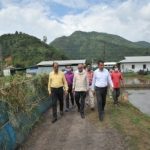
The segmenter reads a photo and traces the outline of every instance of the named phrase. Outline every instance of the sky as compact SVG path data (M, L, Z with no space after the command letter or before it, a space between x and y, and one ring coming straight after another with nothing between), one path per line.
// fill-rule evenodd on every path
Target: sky
M37 37L42 40L43 36L47 36L48 42L50 42L57 38L61 36L68 36L75 31L84 31L89 32L91 31L104 32L121 36L129 40L134 41L146 41L150 42L150 0L0 0L0 35L11 33L15 33L15 31L23 32Z

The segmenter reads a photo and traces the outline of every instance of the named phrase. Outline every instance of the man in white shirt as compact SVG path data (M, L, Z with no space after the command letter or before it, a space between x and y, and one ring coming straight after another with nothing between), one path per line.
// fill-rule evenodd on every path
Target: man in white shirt
M94 71L94 74L92 82L92 90L94 94L96 93L97 102L98 110L99 117L100 121L102 121L104 116L104 110L106 102L107 88L110 84L110 88L113 89L113 83L111 79L111 77L107 69L104 68L104 62L100 60L99 62L98 60L98 69Z
M80 64L78 66L78 73L77 71L74 75L73 84L73 90L75 93L75 100L78 108L78 112L80 112L81 116L81 118L85 118L84 110L85 102L86 94L89 88L88 79L85 71L83 71L83 66L84 65Z

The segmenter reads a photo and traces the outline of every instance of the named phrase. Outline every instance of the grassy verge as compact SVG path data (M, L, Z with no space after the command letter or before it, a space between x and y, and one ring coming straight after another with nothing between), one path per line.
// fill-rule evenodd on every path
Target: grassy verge
M150 74L147 75L143 77L146 79L150 79Z
M116 106L115 108L110 100L107 101L106 113L104 121L102 122L97 121L98 119L97 111L89 114L89 118L91 122L102 129L105 128L113 128L117 129L119 133L123 135L125 143L129 146L129 149L134 150L149 150L150 148L150 117L142 113L137 109L127 102L121 102L120 106L116 108Z
M126 78L133 78L146 79L150 79L150 74L146 75L140 75L136 73L125 73L122 75Z

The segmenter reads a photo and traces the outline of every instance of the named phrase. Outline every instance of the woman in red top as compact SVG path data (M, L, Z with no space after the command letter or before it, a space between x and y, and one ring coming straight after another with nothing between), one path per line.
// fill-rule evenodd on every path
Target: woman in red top
M111 74L112 81L114 86L113 93L114 104L118 104L118 98L120 95L120 82L122 81L123 84L123 78L122 74L118 69L116 66L114 70Z

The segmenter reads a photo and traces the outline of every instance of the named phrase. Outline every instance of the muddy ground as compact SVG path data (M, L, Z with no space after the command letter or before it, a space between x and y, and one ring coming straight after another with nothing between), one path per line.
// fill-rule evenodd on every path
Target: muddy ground
M103 122L99 122L98 118L97 118L96 122L91 121L91 116L96 116L98 117L97 112L97 110L93 111L92 111L88 108L86 108L86 115L85 119L81 119L80 115L75 109L65 113L63 117L59 117L57 122L53 124L51 122L52 115L51 114L51 110L44 114L42 118L39 123L35 126L28 138L25 142L19 149L20 150L125 150L129 149L126 144L125 144L123 135L120 134L117 130L112 127L108 125L103 125L103 127L99 126L99 124L105 124L105 119ZM108 114L107 113L107 108L106 110L106 114L104 115L110 115Z

